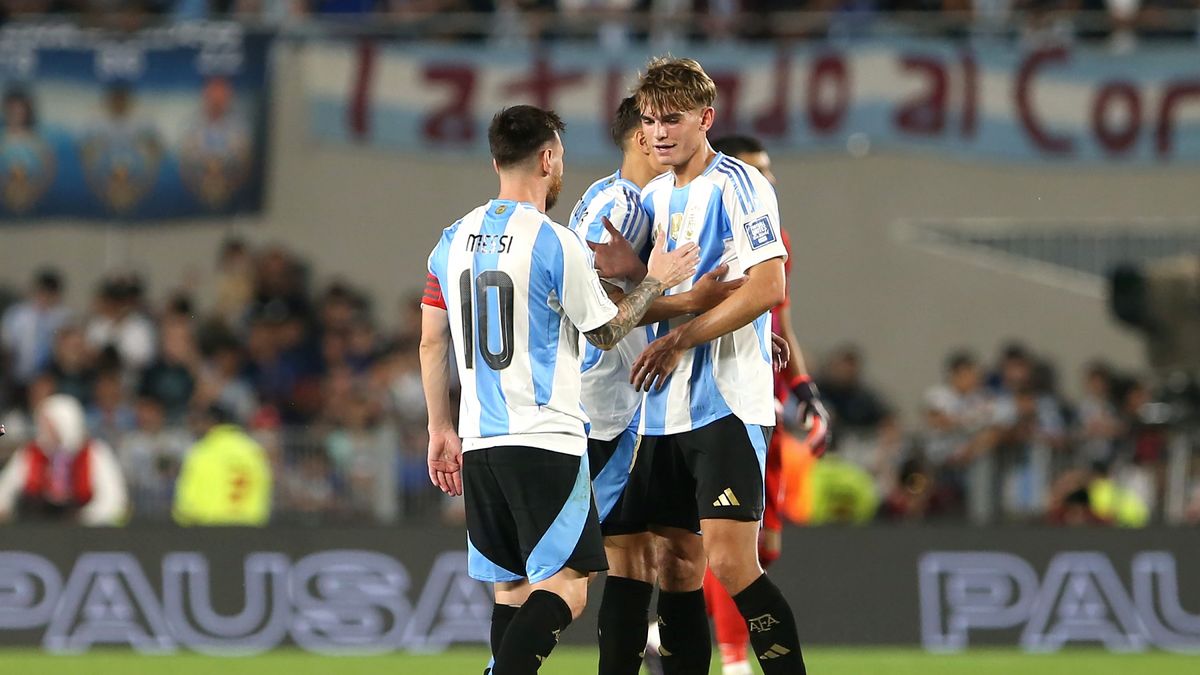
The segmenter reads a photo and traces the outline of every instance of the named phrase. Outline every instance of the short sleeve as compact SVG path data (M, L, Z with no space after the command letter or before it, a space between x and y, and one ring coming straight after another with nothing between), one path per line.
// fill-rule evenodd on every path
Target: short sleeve
M550 226L557 229L543 228L542 238L548 231L557 244L561 255L557 265L551 267L551 274L558 276L553 281L562 309L572 323L580 332L588 332L596 329L608 322L617 314L617 308L607 295L593 266L592 255L585 242L575 231L557 226Z
M450 245L457 230L462 221L460 220L444 230L438 242L428 257L427 266L428 273L437 280L440 286L444 286L449 260Z
M588 218L589 222L573 229L584 236L587 242L606 243L612 239L600 218L607 217L609 221L621 234L644 262L648 257L649 221L639 196L624 188L616 188L614 196L599 210ZM632 287L623 279L602 279L627 291Z
M788 253L783 241L776 198L773 189L756 171L752 176L747 173L736 173L727 185L726 190L736 193L731 197L727 195L725 201L729 210L734 249L744 271L758 264L774 258L787 259Z
M438 308L443 310L447 309L438 278L431 273L428 273L425 287L421 302L422 305Z

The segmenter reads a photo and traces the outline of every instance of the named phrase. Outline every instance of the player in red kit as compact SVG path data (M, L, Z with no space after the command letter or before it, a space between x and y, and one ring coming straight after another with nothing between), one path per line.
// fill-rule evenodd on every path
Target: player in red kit
M791 323L789 302L787 298L771 310L772 332L782 337L789 344L791 357L786 367L775 374L775 393L778 401L777 410L781 411L789 396L794 396L798 404L798 421L805 434L803 439L817 457L824 452L828 439L829 417L819 398L819 394L807 372L802 354ZM706 573L704 588L706 603L713 620L723 665L723 675L749 675L752 671L747 658L749 638L745 622L732 599L709 569ZM759 554L761 565L765 569L780 556L782 527L781 507L784 494L782 475L782 454L783 430L781 424L772 436L768 448L765 476L765 506L759 541ZM758 169L773 186L777 181L770 169L770 159L761 143L753 138L742 136L729 136L711 142L714 150L742 161ZM781 229L782 241L789 253L784 265L785 275L790 275L792 257L788 232Z

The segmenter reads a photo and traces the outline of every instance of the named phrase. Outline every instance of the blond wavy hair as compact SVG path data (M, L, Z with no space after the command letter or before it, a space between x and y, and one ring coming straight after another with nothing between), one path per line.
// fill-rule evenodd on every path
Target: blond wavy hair
M633 92L640 110L658 113L683 112L712 106L716 98L716 85L698 62L692 59L665 56L652 59Z

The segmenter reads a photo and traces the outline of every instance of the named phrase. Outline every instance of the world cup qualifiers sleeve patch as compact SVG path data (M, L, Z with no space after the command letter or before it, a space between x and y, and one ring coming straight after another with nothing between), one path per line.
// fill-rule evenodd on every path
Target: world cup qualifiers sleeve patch
M769 216L764 215L752 221L748 222L744 225L752 249L758 249L776 241L776 236L770 223Z

